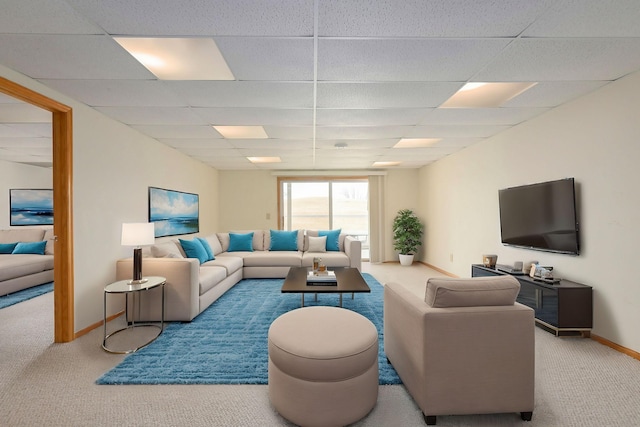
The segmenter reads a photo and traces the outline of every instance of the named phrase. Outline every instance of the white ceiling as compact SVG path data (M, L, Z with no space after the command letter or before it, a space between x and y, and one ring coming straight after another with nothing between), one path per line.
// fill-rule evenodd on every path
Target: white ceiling
M92 107L101 112L218 169L370 169L374 161L401 161L400 168L420 167L476 143L640 69L640 5L638 0L375 0L181 0L0 0L0 63ZM114 41L113 36L213 37L235 77L235 81L160 81ZM0 95L0 159L46 165L50 160L48 114ZM539 82L536 86L496 109L441 109L437 108L468 81L501 82ZM251 140L223 139L210 125L263 125L270 138ZM442 138L429 148L391 148L402 138ZM282 163L253 165L246 156L281 156ZM335 143L346 143L348 148L336 149Z

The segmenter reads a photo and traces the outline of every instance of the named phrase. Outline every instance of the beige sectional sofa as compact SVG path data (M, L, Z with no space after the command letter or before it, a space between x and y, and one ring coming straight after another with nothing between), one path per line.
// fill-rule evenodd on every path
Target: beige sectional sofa
M16 228L0 230L0 244L11 244L21 242L25 243L47 241L43 254L0 254L0 296L8 294L53 281L54 258L53 253L53 229L49 228Z
M161 276L167 278L165 293L165 321L190 321L210 305L234 285L244 278L285 278L290 267L311 266L315 257L320 257L325 265L330 268L341 267L361 268L361 242L351 236L339 234L339 251L313 252L309 250L309 237L316 237L319 232L312 230L299 230L296 242L297 250L271 250L271 230L240 230L227 233L217 233L205 237L216 259L202 263L196 258L187 258L178 239L173 239L156 244L143 250L143 276ZM140 316L138 320L160 320L160 292L151 290L147 295L142 295L139 304L136 308ZM253 232L252 251L229 251L230 233L243 234ZM132 259L125 259L117 261L117 280L132 278Z

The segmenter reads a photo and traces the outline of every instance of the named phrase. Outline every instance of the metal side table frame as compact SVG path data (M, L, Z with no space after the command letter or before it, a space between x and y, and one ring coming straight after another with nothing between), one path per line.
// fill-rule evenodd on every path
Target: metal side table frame
M165 305L165 287L166 279L162 277L153 276L142 278L147 281L140 283L131 283L131 280L122 280L105 286L103 298L104 330L102 348L110 353L127 354L132 353L148 345L157 339L164 329ZM160 323L140 322L136 323L135 318L135 298L138 293L157 288L159 285L162 289L161 308L161 318ZM158 334L143 344L135 348L121 351L108 348L107 341L112 336L121 332L140 327L154 327L159 329ZM125 320L129 320L129 294L131 294L133 299L132 304L131 321L126 327L119 329L107 334L107 294L125 294Z

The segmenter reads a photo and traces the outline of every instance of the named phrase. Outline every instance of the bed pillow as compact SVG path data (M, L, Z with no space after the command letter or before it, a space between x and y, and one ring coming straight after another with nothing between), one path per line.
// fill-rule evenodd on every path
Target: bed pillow
M196 239L191 240L187 240L179 239L180 244L185 252L188 258L197 258L201 264L209 260L207 253L205 249L202 245L200 241Z
M253 252L253 238L254 232L248 233L229 233L229 246L227 250L229 252L241 252L239 251Z
M0 254L12 254L12 253L15 248L17 244L17 242L15 243L0 243Z
M336 230L320 230L317 235L321 237L323 236L327 236L326 247L326 251L340 251L339 246L339 237L341 232L341 228Z
M44 255L46 245L47 241L42 241L38 242L18 242L11 254L33 254Z
M326 246L327 236L317 237L312 236L308 236L309 244L308 252L326 252Z
M298 251L298 230L291 231L277 230L270 230L270 244L269 251Z

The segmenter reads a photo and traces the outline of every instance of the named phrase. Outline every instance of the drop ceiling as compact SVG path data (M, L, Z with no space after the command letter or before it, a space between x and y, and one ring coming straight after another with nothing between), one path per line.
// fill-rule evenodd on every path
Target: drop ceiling
M523 0L501 1L430 0L283 0L275 1L253 0L135 0L0 0L0 64L38 81L204 163L221 170L263 169L292 170L371 169L374 162L400 162L396 168L418 168L468 147L640 69L640 8L637 0ZM236 80L160 80L115 41L114 37L212 38ZM50 117L27 105L0 95L0 159L42 165L50 163ZM468 82L531 82L537 84L497 108L438 108ZM212 126L263 126L268 139L225 139ZM423 148L392 148L403 138L429 138L439 140ZM280 157L281 163L251 163L247 157Z

